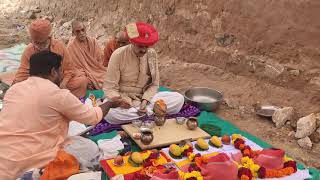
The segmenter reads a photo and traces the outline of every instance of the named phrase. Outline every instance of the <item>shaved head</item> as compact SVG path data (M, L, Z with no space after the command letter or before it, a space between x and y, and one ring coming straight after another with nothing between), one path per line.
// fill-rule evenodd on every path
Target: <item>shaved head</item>
M121 31L117 33L115 39L116 37L116 40L120 47L124 46L128 44L129 44L129 39L126 32L122 31Z

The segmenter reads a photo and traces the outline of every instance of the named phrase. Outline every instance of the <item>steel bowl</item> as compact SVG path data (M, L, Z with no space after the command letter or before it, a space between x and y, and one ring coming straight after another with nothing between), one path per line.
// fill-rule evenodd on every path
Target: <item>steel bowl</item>
M198 119L195 117L192 117L188 118L188 119L186 123L189 130L193 130L197 129L198 125Z
M220 92L216 90L204 87L195 87L189 89L184 93L185 101L188 103L190 103L198 107L200 110L205 111L212 111L212 112L218 109L220 104L223 99L223 94Z
M164 117L159 116L155 116L155 117L154 121L157 126L163 126L165 124L166 120L166 118Z

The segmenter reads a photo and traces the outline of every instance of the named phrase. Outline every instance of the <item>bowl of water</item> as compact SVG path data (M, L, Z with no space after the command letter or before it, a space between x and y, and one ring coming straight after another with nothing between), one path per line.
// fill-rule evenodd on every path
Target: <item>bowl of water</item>
M217 110L218 109L220 104L223 99L223 94L219 91L210 88L204 87L194 87L185 91L184 95L185 99L185 101L194 105L197 106L200 110L205 111L213 112Z

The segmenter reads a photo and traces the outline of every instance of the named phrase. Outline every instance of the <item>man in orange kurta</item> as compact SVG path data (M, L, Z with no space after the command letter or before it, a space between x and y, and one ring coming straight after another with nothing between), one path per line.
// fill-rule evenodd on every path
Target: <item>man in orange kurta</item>
M60 85L61 88L68 89L76 96L79 98L83 95L80 90L82 89L86 82L86 78L78 75L71 60L68 52L64 45L61 41L55 39L50 37L51 29L51 25L49 21L42 19L38 19L31 23L29 30L32 42L26 47L22 55L21 59L21 63L13 81L13 84L26 80L29 76L30 62L30 57L34 54L41 51L46 50L57 53L63 57L62 66L63 76L63 80Z
M77 121L84 124L95 125L107 114L110 108L123 107L129 107L122 101L116 98L97 107L92 107L83 103L66 89L60 89L58 85L61 81L61 63L62 57L55 53L47 51L42 51L31 56L29 63L30 65L30 77L26 80L15 84L6 92L3 103L3 108L0 114L0 180L14 180L20 176L25 172L33 168L41 168L45 166L56 157L58 152L61 151L66 142L68 127L70 120Z
M75 20L72 24L72 32L75 37L72 37L69 41L67 48L68 51L75 67L79 72L81 76L85 77L87 84L81 91L82 94L85 95L87 89L94 90L102 89L104 78L107 69L103 66L103 55L101 50L95 38L89 37L86 35L86 31L85 27L83 23Z
M120 47L122 47L129 44L129 39L127 35L124 31L117 33L117 35L109 41L107 42L105 47L104 50L104 60L103 64L106 68L107 67L111 56L114 51Z

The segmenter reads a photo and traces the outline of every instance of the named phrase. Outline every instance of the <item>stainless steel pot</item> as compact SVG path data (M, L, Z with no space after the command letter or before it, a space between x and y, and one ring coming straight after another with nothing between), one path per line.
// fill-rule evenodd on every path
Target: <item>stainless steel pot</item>
M216 90L204 87L196 87L188 89L184 94L185 100L185 101L194 105L201 109L199 110L206 111L211 111L213 112L217 110L218 109L221 102L222 100L223 102L223 94L220 92Z

